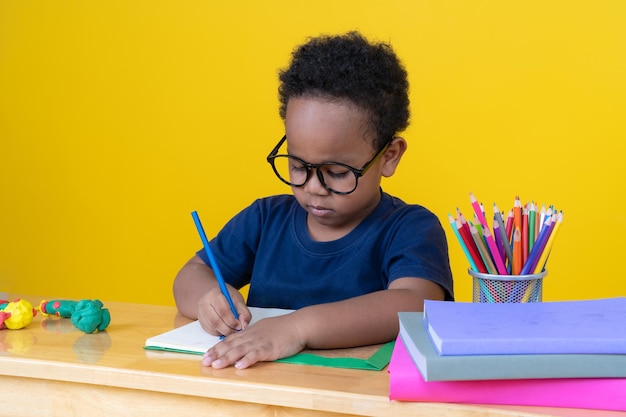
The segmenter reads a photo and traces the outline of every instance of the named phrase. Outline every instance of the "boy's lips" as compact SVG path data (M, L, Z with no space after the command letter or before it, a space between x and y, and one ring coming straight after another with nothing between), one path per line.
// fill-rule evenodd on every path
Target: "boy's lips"
M310 205L309 208L309 212L314 215L317 216L324 216L330 213L332 210L328 208L320 206L314 206Z

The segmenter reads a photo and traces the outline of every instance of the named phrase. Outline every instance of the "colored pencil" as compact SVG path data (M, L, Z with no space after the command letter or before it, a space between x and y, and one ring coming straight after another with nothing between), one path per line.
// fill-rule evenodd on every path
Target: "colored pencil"
M456 209L457 213L457 217L460 222L461 222L462 226L463 229L467 232L467 236L470 236L470 231L469 226L467 223L467 221L461 211L458 208Z
M481 225L485 225L486 223L486 219L484 215L483 209L482 209L480 204L474 196L473 193L470 193L470 202L474 210L474 212L477 218Z
M536 274L544 270L547 259L551 251L552 246L557 232L562 222L563 217L563 213L559 212L553 225L547 242L537 263L535 267L534 272Z
M502 244L504 248L506 256L506 259L508 259L507 267L507 271L510 275L512 266L512 252L510 244L510 240L507 235L505 226L502 218L502 214L494 202L494 217L498 226L499 232L501 236ZM495 228L494 233L495 235Z
M513 236L514 218L513 209L512 209L508 212L505 225L505 229L509 243L510 242L511 244Z
M514 200L513 214L514 216L514 224L513 229L518 228L521 234L522 226L522 207L521 202L519 196L516 196Z
M545 222L549 219L553 217L552 216L554 212L553 206L551 206L546 209L544 224L545 226Z
M481 257L486 267L489 274L499 274L491 258L491 256L483 240L478 231L478 227L470 222L470 228L472 237L481 255Z
M460 233L460 229L462 229L462 225L458 219L454 219L452 215L448 214L449 221L455 235L461 246L464 253L470 264L471 269L478 272L478 268L472 256L469 251L469 249L465 243Z
M196 211L191 213L202 242L203 243L205 252L209 260L211 267L212 268L221 291L223 295L227 300L234 316L237 320L239 316L227 288L223 276L211 249L202 224Z
M536 203L534 207L535 209L535 233L534 238L535 236L535 243L539 235L540 229L540 213L539 208L537 204Z
M522 269L522 259L521 236L521 232L520 228L516 226L513 235L513 260L512 275L519 275Z
M536 211L536 207L532 201L529 206L528 227L529 232L528 243L528 252L530 253L534 244L536 233L535 235Z
M506 243L502 241L502 236L500 232L500 227L494 215L493 228L492 226L493 232L493 236L499 253L501 257L505 263L506 265L506 253L504 247Z
M483 273L487 273L487 270L478 249L470 232L469 226L466 223L467 229L462 227L459 231L477 267L479 272Z
M522 275L529 274L533 273L545 246L549 238L549 236L552 230L552 218L550 218L544 222L544 225L529 257L521 272Z
M546 212L545 205L542 205L542 207L540 211L538 216L539 218L539 227L537 237L537 239L539 234L540 234L546 219Z
M507 271L501 256L498 250L494 239L490 232L488 224L486 220L482 206L478 202L472 193L470 193L470 202L474 210L478 220L482 227L483 236L484 236L492 259L496 267L497 273L501 275L506 275Z
M503 275L507 275L507 270L505 266L501 255L497 247L493 236L488 226L483 225L483 236L486 241L493 260L495 264L496 268L498 274Z

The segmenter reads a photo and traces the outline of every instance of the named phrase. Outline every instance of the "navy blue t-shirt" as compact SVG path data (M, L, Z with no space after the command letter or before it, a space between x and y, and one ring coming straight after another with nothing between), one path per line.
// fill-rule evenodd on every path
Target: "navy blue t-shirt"
M251 306L296 309L306 306L342 300L386 289L393 280L404 277L419 277L435 282L445 290L445 300L453 300L453 286L445 234L437 217L420 205L410 205L383 192L381 201L374 211L346 236L331 242L318 242L311 239L306 226L306 212L292 195L278 195L257 200L230 220L210 243L225 281L236 288L250 284L247 304ZM204 249L196 253L209 265Z

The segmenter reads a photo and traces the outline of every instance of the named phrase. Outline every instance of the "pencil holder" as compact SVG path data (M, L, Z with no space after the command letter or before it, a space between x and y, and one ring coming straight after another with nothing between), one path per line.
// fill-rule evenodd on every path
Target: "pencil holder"
M537 274L521 275L496 275L477 272L470 269L469 272L473 279L473 302L492 303L509 303L532 302L538 302L542 301L542 285L543 279L547 274L547 270Z

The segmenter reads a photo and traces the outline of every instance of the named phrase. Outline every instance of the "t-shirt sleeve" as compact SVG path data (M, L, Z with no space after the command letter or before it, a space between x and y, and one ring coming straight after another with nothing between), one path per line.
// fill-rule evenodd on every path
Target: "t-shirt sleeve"
M388 275L389 283L398 278L409 277L417 277L432 281L440 285L445 291L447 300L453 300L453 284L449 261L448 247L445 233L437 217L426 209L421 208L417 210L411 210L399 220L395 227L393 236L390 237L387 249Z

